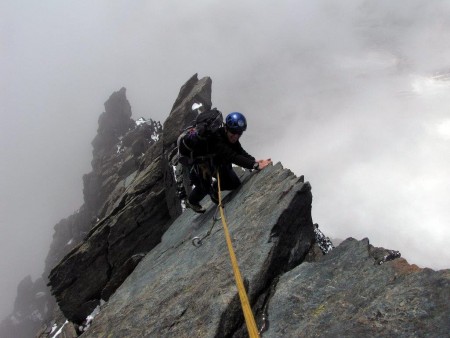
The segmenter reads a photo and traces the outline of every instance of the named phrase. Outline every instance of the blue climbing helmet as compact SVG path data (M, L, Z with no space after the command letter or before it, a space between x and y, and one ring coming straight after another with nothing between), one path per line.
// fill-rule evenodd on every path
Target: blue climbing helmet
M225 120L225 123L227 130L234 134L238 134L240 135L245 131L247 127L247 123L246 119L244 115L238 112L233 112L229 114L228 114Z

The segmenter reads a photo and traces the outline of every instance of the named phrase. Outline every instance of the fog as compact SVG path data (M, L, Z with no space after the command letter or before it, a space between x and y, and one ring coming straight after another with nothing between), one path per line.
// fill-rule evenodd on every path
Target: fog
M247 116L249 128L240 141L246 150L257 158L270 157L311 182L313 195L313 219L327 236L335 238L369 238L373 245L398 250L411 263L436 269L449 268L450 175L450 3L442 1L345 1L345 5L335 1L194 1L60 1L0 0L0 82L1 140L0 261L1 319L11 313L18 283L29 273L35 280L42 272L56 223L82 206L82 175L91 171L92 148L90 144L96 133L98 116L104 111L103 104L113 92L126 87L134 118L144 117L165 121L182 84L194 74L211 77L213 81L213 104L225 113L239 110Z

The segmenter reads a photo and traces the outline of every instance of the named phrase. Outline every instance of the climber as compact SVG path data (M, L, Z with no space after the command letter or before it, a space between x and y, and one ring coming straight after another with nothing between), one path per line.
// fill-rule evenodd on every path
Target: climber
M254 157L250 155L243 149L239 140L247 126L246 118L240 112L233 112L226 117L224 126L218 129L208 141L214 154L212 162L212 168L206 164L195 167L191 170L190 175L191 183L195 186L186 201L186 206L194 211L198 213L203 213L207 210L200 205L200 202L208 193L214 203L218 204L218 187L217 180L213 182L212 177L216 177L218 172L220 176L221 184L221 190L233 190L239 187L241 182L232 168L232 164L248 169L261 170L272 163L271 158L256 161Z

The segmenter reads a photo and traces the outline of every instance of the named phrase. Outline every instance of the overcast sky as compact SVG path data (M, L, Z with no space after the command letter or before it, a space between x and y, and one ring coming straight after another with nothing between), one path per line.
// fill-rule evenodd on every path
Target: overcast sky
M42 273L55 225L61 219L69 216L82 205L82 175L91 171L92 141L96 133L98 116L104 111L104 103L113 92L126 87L134 118L145 117L164 122L182 85L195 73L213 79L213 104L224 112L241 111L247 116L249 127L241 140L246 150L258 158L271 157L311 183L313 195L313 219L328 237L369 239L373 245L398 250L411 263L436 269L450 268L450 210L450 2L425 0L383 1L246 1L62 1L0 0L0 156L1 160L0 219L0 320L12 311L17 285L28 273L35 279Z

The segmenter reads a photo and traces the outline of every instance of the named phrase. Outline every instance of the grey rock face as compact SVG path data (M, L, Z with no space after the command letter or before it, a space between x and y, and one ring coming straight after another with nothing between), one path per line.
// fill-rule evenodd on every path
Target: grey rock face
M132 114L130 105L126 97L126 88L121 88L118 92L114 92L105 103L105 112L100 115L98 122L99 126L97 131L98 133L92 142L94 159L98 157L101 157L110 153L110 149L116 145L119 137L125 134L130 129L134 128L134 122L131 118Z
M83 241L73 248L53 269L49 275L49 283L61 310L68 319L81 324L102 299L107 300L138 263L140 258L159 243L162 235L171 223L181 212L180 202L176 199L172 165L169 158L173 153L173 148L164 148L166 132L160 137L161 125L150 120L146 124L141 120L130 129L129 124L131 113L124 89L112 95L105 105L106 112L99 118L99 132L93 143L94 147L93 172L84 176L85 212L95 218ZM168 130L177 130L171 124L177 124L193 111L189 108L185 111L183 107L189 107L190 102L198 97L207 101L210 94L206 85L211 82L206 79L198 80L194 75L183 88L168 119L164 124Z
M193 103L201 103L206 107L211 107L211 88L212 82L209 77L205 77L199 80L195 73L181 88L178 96L168 117L164 123L163 128L163 141L165 168L168 170L165 172L166 184L166 196L170 214L174 218L181 214L181 209L179 200L176 194L176 184L173 173L173 169L174 159L177 153L176 143L179 135L186 127L192 124L196 117L197 113L191 110Z
M53 237L45 263L45 268L43 276L48 283L48 275L53 267L69 252L82 241L90 230L93 222L87 211L85 206L82 206L78 212L62 220L55 225Z
M117 202L115 207L110 214L98 223L89 233L86 240L68 254L52 271L49 277L52 292L55 296L61 309L68 319L80 324L94 308L98 305L102 291L111 279L115 279L115 274L120 273L120 269L130 257L138 253L147 252L159 242L171 219L166 206L163 173L161 166L161 159L155 159L153 164L140 173ZM162 142L158 142L155 147L160 146Z
M205 77L200 80L197 79L197 74L195 74L181 87L179 95L174 104L171 113L164 123L163 127L164 133L164 145L165 149L169 149L175 146L178 137L181 131L195 120L197 113L192 111L192 104L196 102L201 103L206 107L211 107L211 88L212 82L209 77Z
M204 234L211 226L216 206L208 203L208 212L200 216L188 210L177 219L164 235L161 243L149 253L111 298L95 319L93 325L84 335L88 337L210 337L231 335L242 326L242 314L221 223L216 224L211 235L203 240L203 245L197 248L192 245L191 240L193 236ZM287 269L299 263L310 249L314 237L311 216L311 205L312 197L309 184L303 183L290 171L278 164L246 176L243 187L225 197L225 209L233 243L243 277L247 286L250 301L255 305L267 292L274 278Z
M113 93L105 105L105 111L99 120L98 133L93 142L95 144L93 154L93 171L83 176L84 186L84 203L77 212L55 225L53 239L47 258L43 277L46 281L52 268L56 266L63 257L84 240L91 229L97 222L111 211L115 203L119 199L136 176L147 151L158 140L162 130L161 124L152 120L141 120L138 126L131 118L131 108L125 94L125 90L123 87L120 91ZM108 142L102 141L106 136Z
M378 264L381 249L370 246L367 239L359 241L349 238L317 262L304 263L281 277L268 307L269 323L264 337L393 337L446 337L450 331L450 314L449 310L450 288L450 270L434 271L430 269L421 269L414 265L410 265L403 259L397 259L382 264Z
M118 201L123 201L124 196L128 196L127 189L138 175L142 161L145 157L145 153L157 142L162 132L162 127L160 123L155 121L142 119L137 125L131 118L131 108L126 97L124 87L120 91L113 93L105 105L105 111L99 119L98 133L93 142L94 147L93 156L93 169L91 173L84 175L84 194L85 202L77 212L55 225L53 239L46 261L43 277L47 283L51 271L67 254L78 247L82 243L99 220L112 213ZM161 148L155 147L161 152ZM136 253L131 249L131 253Z
M123 87L120 91L113 93L105 103L105 111L99 119L98 133L93 142L94 148L93 153L92 172L83 176L84 186L84 203L77 212L55 225L53 239L45 263L45 268L42 276L45 282L48 283L48 277L52 269L70 252L82 243L99 220L110 214L116 206L116 202L121 199L132 182L137 176L146 153L157 141L162 132L161 124L152 120L141 119L135 123L131 118L131 108L126 96L126 92ZM50 296L50 292L45 288L48 294L49 313L53 313L52 308L55 304L55 298ZM109 284L109 291L121 279L113 274L109 277L114 278L115 282ZM124 275L123 271L130 271L125 269L118 273ZM105 292L106 296L110 292Z

